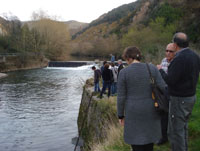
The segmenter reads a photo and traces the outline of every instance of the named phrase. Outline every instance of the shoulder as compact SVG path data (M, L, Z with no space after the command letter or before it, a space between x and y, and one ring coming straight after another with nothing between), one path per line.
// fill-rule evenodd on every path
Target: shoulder
M162 62L167 62L167 58L165 58L167 57L163 58L161 62L164 63Z

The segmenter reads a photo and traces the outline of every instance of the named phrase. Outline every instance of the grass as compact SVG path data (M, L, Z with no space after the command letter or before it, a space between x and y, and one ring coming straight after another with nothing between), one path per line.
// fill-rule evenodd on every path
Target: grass
M124 143L123 138L123 127L122 127L118 124L115 125L110 125L107 131L106 130L107 135L106 140L105 138L103 142L96 143L92 145L91 150L96 151L129 151L131 150L130 146ZM190 118L189 125L189 151L200 151L200 107L200 81L198 82L197 91L197 100L194 107L192 114ZM155 151L171 151L169 142L166 144L159 146L155 145L154 148ZM105 106L109 105L108 102L102 102L104 107L103 106L104 110L106 108ZM110 102L112 107L113 108L115 104Z

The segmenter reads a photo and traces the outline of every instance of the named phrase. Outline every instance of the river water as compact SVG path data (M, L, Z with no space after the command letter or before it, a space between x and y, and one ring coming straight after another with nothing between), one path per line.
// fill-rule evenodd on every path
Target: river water
M82 92L82 87L86 79L92 77L93 73L90 66L81 66L83 67L71 68L46 68L33 70L19 71L7 73L9 76L3 79L0 79L0 151L73 151L74 147L71 143L71 139L77 135L77 119Z

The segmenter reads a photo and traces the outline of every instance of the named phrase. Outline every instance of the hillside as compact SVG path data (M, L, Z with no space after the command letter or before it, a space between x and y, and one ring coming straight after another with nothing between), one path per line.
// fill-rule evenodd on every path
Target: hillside
M68 26L70 34L71 35L73 36L74 35L88 26L88 23L84 23L73 20L69 21L63 22Z
M66 24L66 28L67 27L69 31L71 36L72 36L78 32L82 30L88 26L88 23L84 23L72 20L70 21L66 21L62 22L62 21L60 22ZM35 21L26 21L21 23L23 24L21 25L28 24L29 27L33 27L32 26Z
M174 33L178 31L182 31L187 33L191 41L193 47L198 50L200 49L200 27L200 11L199 13L200 5L200 1L178 0L139 0L129 4L123 5L110 11L110 12L104 14L97 19L92 22L85 28L81 31L76 34L72 37L71 46L71 54L77 56L83 56L81 55L97 57L107 56L111 53L115 54L118 57L120 57L123 49L130 45L134 45L142 49L144 55L146 60L154 60L156 57L158 63L164 54L163 51L167 43L171 42L171 39Z

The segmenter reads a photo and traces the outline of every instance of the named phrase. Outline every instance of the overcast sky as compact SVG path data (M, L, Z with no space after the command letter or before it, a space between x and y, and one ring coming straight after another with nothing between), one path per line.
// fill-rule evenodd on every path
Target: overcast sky
M124 4L126 4L136 1L134 0L1 0L0 5L0 16L1 16L5 13L10 14L10 13L16 16L22 21L26 21L31 20L32 13L35 11L43 10L43 11L47 12L48 15L52 16L56 16L61 20L63 21L74 20L82 22L86 22L88 23L95 19L96 19L101 15L115 8Z

